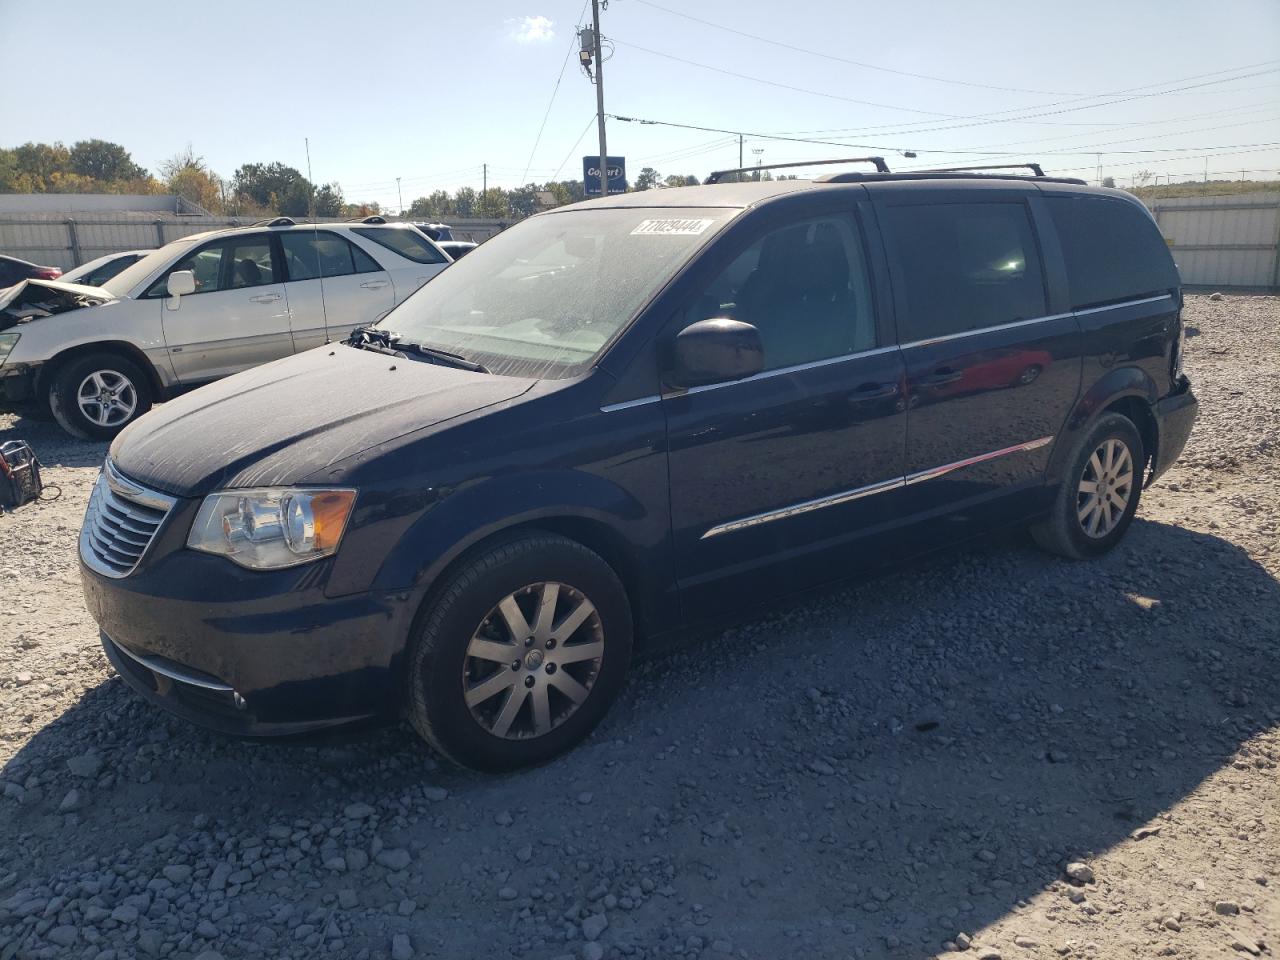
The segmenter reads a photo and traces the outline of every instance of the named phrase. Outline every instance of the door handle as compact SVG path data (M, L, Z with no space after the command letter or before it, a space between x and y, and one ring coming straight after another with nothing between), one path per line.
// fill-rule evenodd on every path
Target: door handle
M963 375L962 371L957 371L949 367L944 366L934 370L931 374L920 379L919 383L923 386L940 386L952 383L958 381Z
M388 285L388 281L382 280L378 280L374 281L368 281L361 284L361 287L367 289L380 289L385 287Z
M267 294L257 295L250 298L250 302L261 303L269 303L277 301L281 299L281 295L277 293L273 293L271 294Z
M867 382L860 385L853 392L850 399L854 402L860 402L888 398L898 394L898 383Z

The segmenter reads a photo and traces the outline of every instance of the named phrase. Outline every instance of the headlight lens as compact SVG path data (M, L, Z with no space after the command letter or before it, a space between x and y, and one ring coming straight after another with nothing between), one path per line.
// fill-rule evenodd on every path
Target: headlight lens
M225 556L244 567L260 570L286 568L332 555L338 547L355 500L356 492L351 489L289 488L258 488L214 493L204 499L188 537L187 546L193 549Z
M16 333L0 333L0 363L4 362L18 342L20 335Z

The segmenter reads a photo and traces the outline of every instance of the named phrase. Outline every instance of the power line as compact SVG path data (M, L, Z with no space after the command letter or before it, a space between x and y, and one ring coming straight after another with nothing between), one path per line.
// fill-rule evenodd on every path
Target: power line
M634 122L646 125L655 125L744 136L753 138L822 145L878 150L890 153L903 153L907 152L960 155L1023 156L1027 151L1012 151L995 153L985 150L926 148L828 141L790 137L665 121L638 118L609 114L610 118L625 122ZM1280 141L1272 143L1205 146L1135 150L1104 151L1108 153L1160 153L1176 151L1190 151L1280 146ZM1067 149L1047 152L1057 154L1080 154L1097 152L1092 146L1081 150Z
M859 105L919 114L950 119L965 119L962 115L917 109L898 105L875 102L796 86L736 72L654 50L636 44L610 37L615 44L627 47L659 57L725 75L783 89Z
M1155 87L1218 76L1223 73L1280 63L1280 60L1271 60L1229 70L1219 70L1154 84L1148 84L1109 94L1098 94L1045 104L1038 107L1022 107L978 115L958 115L863 100L778 82L728 70L620 40L615 37L614 42L649 54L709 71L782 89L860 105L929 115L946 119L973 121L966 123L920 128L919 124L937 121L918 121L907 124L889 124L862 128L863 133L879 130L907 133L935 132L998 123L1030 121L1049 116L1053 116L1185 91L1279 71L1280 67L1271 67L1259 71L1151 93L1135 93ZM1126 92L1133 95L1096 103L1080 103ZM1055 110L1044 109L1064 104L1078 104ZM1028 110L1037 110L1041 112L1023 113Z
M685 19L740 36L782 48L836 62L891 74L936 82L997 91L1053 96L1070 96L1076 94L1060 91L1050 91L994 85L902 70L836 56L750 33L660 5L649 0L637 0L642 4Z
M551 177L550 181L554 182L569 159L577 150L582 140L590 129L592 125L596 123L597 119L596 115L593 113L587 125L575 142L574 145Z
M569 60L577 46L577 34L576 29L563 61L550 98L522 176L522 180L527 180L528 172L539 144L560 87L561 82ZM585 13L589 0L585 1L578 19L580 23Z

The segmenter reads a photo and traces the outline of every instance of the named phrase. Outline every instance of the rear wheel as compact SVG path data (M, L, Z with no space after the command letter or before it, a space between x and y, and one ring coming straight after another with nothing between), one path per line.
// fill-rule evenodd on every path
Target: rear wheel
M462 565L437 594L413 642L409 659L408 710L415 728L436 749L459 764L490 771L508 770L543 762L575 745L597 725L620 690L631 657L632 620L625 590L612 569L600 557L579 543L551 534L534 533L495 543Z
M1102 416L1080 442L1066 471L1049 517L1031 527L1033 536L1039 545L1048 551L1076 559L1085 559L1101 555L1114 547L1125 534L1139 504L1145 455L1139 431L1127 417L1113 412Z
M82 439L95 440L111 439L132 421L150 409L152 399L149 379L136 363L118 354L102 353L77 357L64 364L54 377L48 396L49 409L59 424L69 433Z

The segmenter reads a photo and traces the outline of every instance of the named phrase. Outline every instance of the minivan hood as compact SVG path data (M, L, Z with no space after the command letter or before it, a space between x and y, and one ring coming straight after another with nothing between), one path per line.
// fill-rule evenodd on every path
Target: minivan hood
M200 496L217 489L297 483L344 459L392 439L519 396L537 382L530 379L495 376L385 355L337 344L322 347L237 374L163 404L128 427L114 440L109 454L120 471L140 483L180 497Z
M117 299L113 295L98 287L50 280L27 279L13 286L0 290L0 330L22 323L89 306L96 306Z

